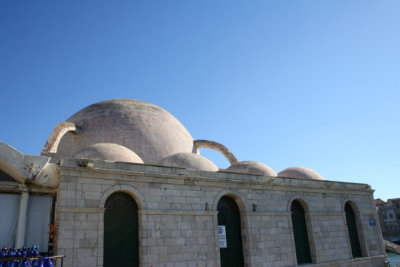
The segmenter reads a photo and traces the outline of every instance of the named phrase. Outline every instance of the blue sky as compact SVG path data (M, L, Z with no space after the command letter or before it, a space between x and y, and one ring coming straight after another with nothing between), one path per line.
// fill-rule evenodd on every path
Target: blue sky
M6 0L0 2L0 99L1 125L0 140L27 154L38 154L55 125L86 106L99 101L114 98L133 98L153 103L166 109L178 118L196 139L210 139L224 144L241 160L253 160L263 162L278 172L289 166L303 166L315 169L328 180L368 183L376 190L375 196L383 199L400 197L398 169L400 161L400 108L399 104L400 90L400 1L173 1L16 1ZM214 160L220 168L228 167L228 162L217 153L203 150L202 154Z

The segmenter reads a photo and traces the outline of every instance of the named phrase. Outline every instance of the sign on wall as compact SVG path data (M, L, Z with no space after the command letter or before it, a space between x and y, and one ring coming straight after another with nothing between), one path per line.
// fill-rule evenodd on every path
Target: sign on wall
M218 244L219 248L227 248L226 232L226 228L225 225L219 225L217 226L218 238Z

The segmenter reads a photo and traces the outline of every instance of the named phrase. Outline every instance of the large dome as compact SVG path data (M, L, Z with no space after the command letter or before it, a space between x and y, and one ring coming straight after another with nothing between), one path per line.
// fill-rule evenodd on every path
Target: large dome
M67 156L71 156L85 148L97 143L112 143L121 145L135 152L145 163L156 164L162 159L170 155L181 152L192 152L193 144L193 140L190 134L180 122L173 116L163 109L152 104L140 101L128 99L114 99L101 102L88 106L70 117L67 121L75 123L79 130L79 134L68 133L63 136L58 147L57 153Z

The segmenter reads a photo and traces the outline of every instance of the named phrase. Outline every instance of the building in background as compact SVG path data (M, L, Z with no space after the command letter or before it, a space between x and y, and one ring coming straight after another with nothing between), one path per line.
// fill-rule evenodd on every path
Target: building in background
M94 104L83 109L55 127L40 156L25 155L4 143L0 143L0 202L2 214L0 218L0 243L12 246L39 244L43 253L50 249L66 256L64 266L117 266L123 263L132 266L292 266L311 263L315 266L385 266L385 251L371 187L365 184L328 181L312 169L301 167L290 167L277 173L267 165L252 161L239 161L224 145L208 140L194 140L184 126L168 112L152 104L128 99L115 99ZM222 153L232 165L226 169L220 169L212 162L198 153L201 148L214 149Z
M388 199L386 203L380 199L376 199L375 202L377 209L383 236L384 239L395 243L400 244L400 198L393 199Z

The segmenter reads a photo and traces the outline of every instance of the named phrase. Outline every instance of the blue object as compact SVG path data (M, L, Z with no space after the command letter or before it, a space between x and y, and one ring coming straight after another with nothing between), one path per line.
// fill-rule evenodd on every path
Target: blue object
M8 252L6 248L3 248L0 253L0 258L3 258L8 257Z
M22 257L27 257L28 255L27 248L25 247L24 246L21 250Z
M39 247L35 245L33 245L30 250L31 256L39 256Z
M44 266L42 267L52 267L54 266L52 260L50 258L46 257L43 258Z
M5 265L3 266L6 267L18 267L18 261L17 261L11 260L13 261L7 261Z
M40 259L36 259L32 261L32 267L43 267L43 261Z
M9 249L8 256L9 257L16 257L16 249L14 248L10 250Z
M32 267L31 262L30 260L25 258L25 259L22 260L18 265L18 267Z

